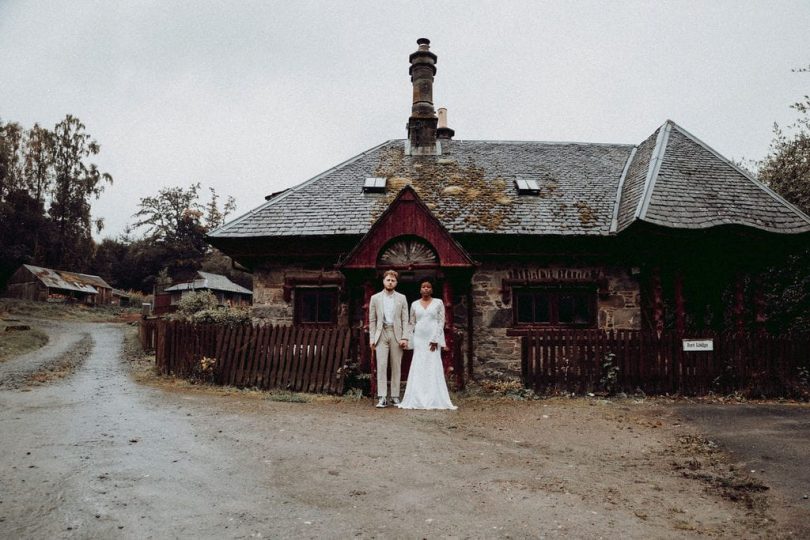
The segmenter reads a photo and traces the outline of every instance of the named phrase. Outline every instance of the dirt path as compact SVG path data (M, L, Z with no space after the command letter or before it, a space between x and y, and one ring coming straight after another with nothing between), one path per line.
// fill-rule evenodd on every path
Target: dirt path
M37 388L0 390L0 538L154 538L349 537L372 538L509 538L542 537L606 538L779 537L786 533L770 519L765 493L748 490L710 443L695 436L664 406L627 400L617 403L595 400L501 401L461 398L459 412L376 410L369 401L321 400L311 403L280 403L257 393L165 389L135 384L121 358L122 326L92 325L93 349L74 375Z

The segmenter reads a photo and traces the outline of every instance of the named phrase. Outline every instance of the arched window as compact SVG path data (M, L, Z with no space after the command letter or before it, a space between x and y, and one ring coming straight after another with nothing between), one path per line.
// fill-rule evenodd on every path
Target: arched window
M398 238L388 244L382 249L378 258L378 265L392 267L427 266L435 266L439 264L439 258L432 246L420 238L408 237L404 238Z

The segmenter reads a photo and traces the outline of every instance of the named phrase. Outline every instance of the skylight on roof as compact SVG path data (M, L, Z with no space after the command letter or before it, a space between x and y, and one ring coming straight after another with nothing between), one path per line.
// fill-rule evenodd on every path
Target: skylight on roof
M519 194L531 194L535 195L539 193L540 188L537 180L531 179L516 179L515 184Z
M369 192L381 193L385 191L386 185L386 178L382 177L370 177L366 178L363 186L363 191L368 193Z

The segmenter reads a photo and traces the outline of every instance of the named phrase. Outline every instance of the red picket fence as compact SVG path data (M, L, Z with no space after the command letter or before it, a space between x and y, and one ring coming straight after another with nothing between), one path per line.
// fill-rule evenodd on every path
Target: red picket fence
M635 331L622 331L540 329L522 338L522 372L524 384L538 392L561 391L582 393L607 388L631 392L639 389L650 394L676 393L691 395L705 394L711 391L728 393L739 390L765 395L785 395L810 368L810 339L780 336L733 334L707 332L697 336L685 336L665 332L660 338L654 333ZM705 339L713 339L713 351L683 351L683 339Z
M226 326L161 320L157 324L155 344L156 364L162 373L185 377L196 376L218 384L265 389L279 388L294 391L325 393L343 393L343 370L339 369L350 359L351 331L344 328L321 328L263 325ZM203 366L202 358L215 359L210 365Z

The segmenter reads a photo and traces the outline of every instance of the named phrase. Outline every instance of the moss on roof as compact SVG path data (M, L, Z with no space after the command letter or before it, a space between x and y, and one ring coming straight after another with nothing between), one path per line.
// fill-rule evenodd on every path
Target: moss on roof
M423 156L406 156L402 145L384 148L379 154L379 162L373 174L388 179L386 194L377 201L372 211L370 223L376 221L394 199L401 189L410 184L442 223L462 223L482 227L495 232L514 223L510 211L513 200L506 188L507 182L501 177L487 179L484 168L476 165L473 159L468 159L466 164L460 164L458 160L447 157Z

